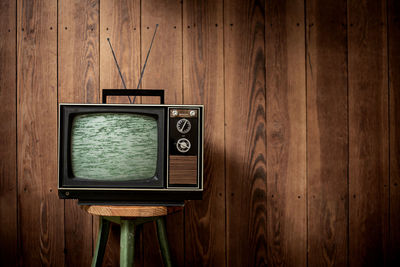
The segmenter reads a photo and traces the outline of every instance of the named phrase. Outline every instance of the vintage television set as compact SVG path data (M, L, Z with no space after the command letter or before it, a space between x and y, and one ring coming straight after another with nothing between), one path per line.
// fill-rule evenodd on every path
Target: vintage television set
M58 187L59 197L65 199L69 198L78 199L81 204L148 204L177 205L188 199L201 199L203 188L203 124L204 116L202 105L176 105L154 104L148 105L126 104L59 104L58 149ZM163 90L104 90L102 103L106 102L107 95L115 95L117 91L119 95L129 94L133 91L140 91L139 94L159 94L163 101Z

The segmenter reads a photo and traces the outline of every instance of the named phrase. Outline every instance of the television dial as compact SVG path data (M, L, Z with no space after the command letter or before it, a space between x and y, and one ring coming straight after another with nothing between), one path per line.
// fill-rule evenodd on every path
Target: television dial
M176 117L178 115L178 111L176 110L172 110L171 113L171 117Z
M190 121L184 118L182 119L180 119L177 123L177 129L180 133L185 134L189 132L191 128L191 124Z
M178 140L176 146L178 151L182 153L185 153L189 151L191 146L191 144L189 140L185 138L182 138Z

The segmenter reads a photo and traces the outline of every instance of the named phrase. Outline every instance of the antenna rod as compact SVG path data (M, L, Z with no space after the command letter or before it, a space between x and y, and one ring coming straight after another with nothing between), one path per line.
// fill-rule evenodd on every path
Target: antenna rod
M110 38L107 38L107 40L111 49L115 63L119 73L121 79L125 90L126 89L127 89L126 85L124 80L118 63L113 49L110 41ZM131 100L130 96L128 96L130 104L132 104L132 100Z
M147 63L147 61L149 57L152 47L153 43L159 24L156 24L156 26L152 39L147 55L145 61L143 68L141 72L140 80L139 81L137 87L138 90L140 86L140 84L141 84L144 73ZM135 94L133 101L134 104L136 97L136 95Z

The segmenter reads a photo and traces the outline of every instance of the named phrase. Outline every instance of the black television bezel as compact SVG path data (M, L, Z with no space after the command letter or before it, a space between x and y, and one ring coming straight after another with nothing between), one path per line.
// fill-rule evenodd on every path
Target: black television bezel
M59 188L101 188L142 189L165 189L167 184L165 175L166 161L166 138L165 134L167 126L166 123L166 112L164 107L158 106L115 105L109 104L94 104L90 105L86 104L82 105L76 104L60 104L59 115L59 171ZM141 114L154 117L157 121L158 149L156 173L152 178L143 180L129 181L104 181L89 179L82 177L74 177L72 173L72 169L70 157L70 139L69 141L74 116L91 113L122 113Z

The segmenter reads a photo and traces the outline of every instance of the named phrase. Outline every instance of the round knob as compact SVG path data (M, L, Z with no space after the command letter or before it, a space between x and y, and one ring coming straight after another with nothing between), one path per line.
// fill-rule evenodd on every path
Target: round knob
M177 122L177 126L176 126L178 131L183 134L185 134L189 132L191 128L191 124L190 121L184 118L182 119L181 119Z
M177 116L178 115L178 111L176 110L172 110L171 115L173 117Z
M191 144L189 140L185 138L182 138L178 140L176 146L178 151L182 153L185 153L189 151L191 146Z

